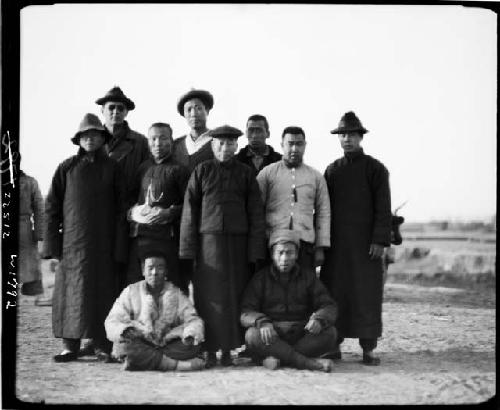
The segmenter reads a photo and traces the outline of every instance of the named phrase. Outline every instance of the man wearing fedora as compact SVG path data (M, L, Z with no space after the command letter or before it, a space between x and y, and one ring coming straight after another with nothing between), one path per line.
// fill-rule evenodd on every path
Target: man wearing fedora
M211 139L206 123L208 115L214 104L214 99L211 93L205 90L197 89L192 89L180 97L177 104L177 109L180 115L185 117L190 129L189 133L178 138L174 141L173 154L173 160L187 167L190 172L201 162L214 158L210 143Z
M134 109L135 105L133 101L127 97L119 87L115 86L102 97L96 100L96 104L101 105L101 109L104 119L104 125L112 136L111 140L107 144L108 155L117 161L121 169L127 190L126 195L126 200L130 206L136 201L131 191L136 173L141 163L149 158L149 152L148 143L146 137L130 128L126 119L128 112Z
M80 147L77 154L63 161L56 169L46 201L46 217L45 238L42 256L46 259L55 259L60 262L56 274L53 296L52 323L54 337L63 339L63 351L54 357L55 362L67 362L77 359L81 338L93 339L96 355L100 361L109 361L111 346L104 331L104 321L118 293L116 262L125 262L125 253L119 247L117 233L124 222L123 193L123 180L117 163L107 155L103 145L112 137L94 114L86 114L80 124L79 129L71 141Z
M194 261L195 265L192 281L194 301L197 310L205 323L206 333L205 349L207 353L207 367L216 365L216 352L222 349L221 364L226 367L232 364L230 351L244 345L243 332L239 320L241 295L251 275L250 264L264 257L264 221L263 206L259 190L253 171L247 166L234 158L237 147L237 138L242 135L242 131L230 126L222 126L211 131L213 151L215 158L199 164L192 172L185 195L181 223L179 254L181 258Z
M320 277L332 294L339 307L339 315L336 325L339 335L337 348L333 351L331 357L341 359L340 345L344 338L358 338L363 351L363 363L367 365L379 365L380 359L373 354L382 330L383 267L381 258L385 247L390 245L391 235L391 201L389 185L389 174L385 166L379 161L365 153L360 145L366 130L353 111L344 114L340 121L339 126L330 133L337 135L345 155L329 165L324 173L330 196L332 212L331 235L332 246L326 254L326 260L321 270Z

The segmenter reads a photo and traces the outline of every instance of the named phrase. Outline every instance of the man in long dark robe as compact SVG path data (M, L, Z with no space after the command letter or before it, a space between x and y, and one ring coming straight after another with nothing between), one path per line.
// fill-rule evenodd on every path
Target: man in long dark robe
M124 221L123 196L123 183L118 165L115 160L108 157L103 145L111 137L94 114L86 114L72 142L80 147L78 154L67 159L59 165L54 175L46 201L46 231L44 245L43 258L60 260L60 269L57 270L53 295L52 324L54 336L63 339L64 350L53 358L57 362L64 362L76 360L81 339L88 338L94 340L95 352L99 360L109 361L111 348L111 343L106 339L104 321L118 293L118 281L115 262L125 262L125 254L118 244L123 242L118 240L117 236Z
M227 366L232 364L230 350L241 347L244 343L243 332L239 321L241 296L250 277L250 264L263 257L265 244L263 206L259 189L252 169L233 158L237 147L237 138L243 133L232 127L224 126L211 131L212 143L215 159L199 164L191 175L186 192L181 221L180 246L180 258L195 260L196 265L193 276L194 303L206 326L205 340L205 348L207 352L207 368L216 365L216 351L222 349L221 364Z
M321 270L320 277L331 292L339 307L339 314L336 324L339 333L338 347L332 354L332 358L341 358L340 345L344 338L358 338L363 351L363 363L376 366L381 360L373 354L382 331L383 268L381 257L385 246L389 246L391 237L391 202L389 184L389 174L385 166L379 161L364 153L360 145L363 136L367 131L353 112L348 112L342 118L338 128L330 132L338 135L344 155L328 166L325 172L331 203L332 220L331 225L331 248L326 254L326 260Z
M174 162L171 155L173 142L171 126L165 123L155 123L149 128L148 135L151 157L139 167L136 190L138 197L137 203L131 210L131 235L133 239L130 248L127 275L127 283L131 284L141 280L140 258L144 253L158 250L166 254L166 262L168 279L187 294L188 290L186 281L181 280L178 251L180 220L185 191L190 174L187 168Z

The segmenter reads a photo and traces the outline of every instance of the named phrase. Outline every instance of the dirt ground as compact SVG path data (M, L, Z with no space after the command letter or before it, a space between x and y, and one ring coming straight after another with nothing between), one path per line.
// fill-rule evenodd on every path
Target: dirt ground
M90 356L71 363L59 364L52 362L51 357L60 351L62 342L51 335L51 307L34 307L32 297L21 297L18 313L18 336L16 394L20 400L30 402L63 403L224 404L431 404L477 403L484 401L496 394L495 339L495 285L483 285L472 288L445 287L440 284L386 283L383 319L384 329L378 350L382 363L377 367L366 367L360 363L360 349L356 340L350 339L343 344L343 360L337 362L334 372L329 374L289 369L270 371L261 367L247 365L228 368L218 368L191 373L127 372L121 370L121 364L101 364Z

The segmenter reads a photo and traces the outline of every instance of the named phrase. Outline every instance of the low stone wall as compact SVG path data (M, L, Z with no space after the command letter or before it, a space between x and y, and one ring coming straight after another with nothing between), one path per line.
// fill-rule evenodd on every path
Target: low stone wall
M462 248L454 249L445 249L437 244L436 246L422 245L411 243L395 247L395 263L389 265L388 275L394 277L403 277L408 279L413 277L426 278L451 278L464 280L474 282L482 282L494 280L496 276L496 251L494 246L489 249L481 249L481 250Z

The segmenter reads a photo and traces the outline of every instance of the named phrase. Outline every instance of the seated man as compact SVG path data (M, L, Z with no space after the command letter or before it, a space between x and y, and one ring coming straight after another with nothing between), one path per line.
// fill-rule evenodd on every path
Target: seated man
M205 367L205 361L197 356L200 351L200 344L204 338L204 324L189 299L175 286L166 280L167 274L165 256L156 250L143 254L142 269L145 280L127 286L115 302L105 321L105 328L108 339L114 342L113 355L120 360L124 358L124 370L199 370Z
M332 370L334 364L331 360L318 357L329 352L334 348L336 340L336 330L333 326L337 315L336 304L326 289L313 272L302 270L297 262L300 241L299 232L288 230L276 230L271 235L269 243L273 264L261 270L252 278L243 295L242 306L241 323L247 330L245 336L246 345L249 352L256 360L264 358L262 364L269 369L277 369L281 362L286 365L300 369L317 370L328 372Z

